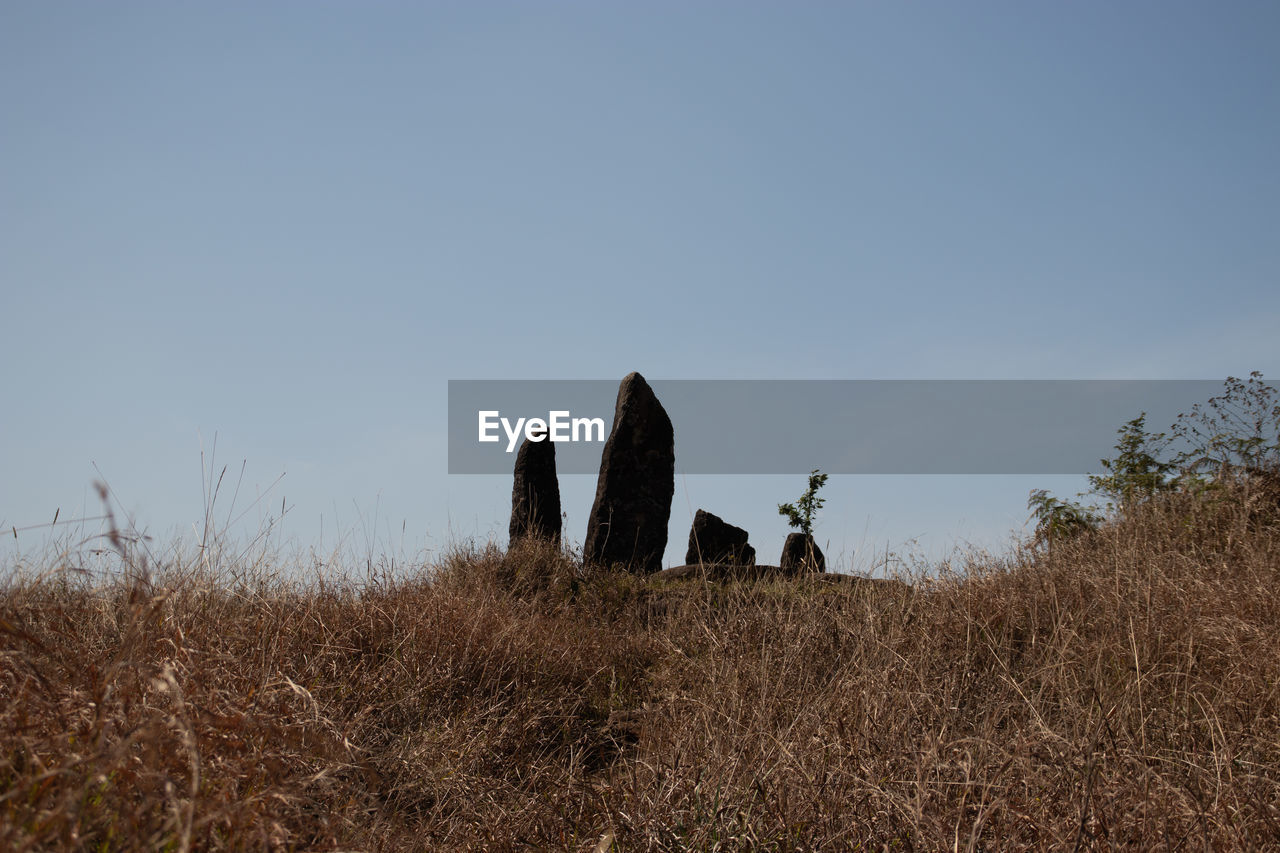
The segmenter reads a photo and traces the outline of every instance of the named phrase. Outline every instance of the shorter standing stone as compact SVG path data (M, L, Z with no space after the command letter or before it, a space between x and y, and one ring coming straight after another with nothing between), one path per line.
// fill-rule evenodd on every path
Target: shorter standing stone
M825 557L810 534L795 532L788 535L780 559L780 568L783 573L796 574L807 571L825 572Z
M755 564L755 550L748 543L748 531L727 523L713 514L698 508L691 528L688 547L685 559L686 564L728 564L750 566Z
M534 443L526 438L519 449L515 465L509 536L511 543L522 537L528 536L559 543L562 524L560 498L556 472L554 443L545 438Z

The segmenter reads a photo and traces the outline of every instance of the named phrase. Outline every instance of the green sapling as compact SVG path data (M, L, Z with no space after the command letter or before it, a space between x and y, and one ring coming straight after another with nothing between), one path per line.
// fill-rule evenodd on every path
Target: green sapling
M779 514L786 516L791 526L797 528L806 535L812 535L813 519L817 512L825 503L825 499L818 497L816 493L826 482L828 475L819 473L819 469L815 469L809 474L808 488L795 504L787 503L778 505Z

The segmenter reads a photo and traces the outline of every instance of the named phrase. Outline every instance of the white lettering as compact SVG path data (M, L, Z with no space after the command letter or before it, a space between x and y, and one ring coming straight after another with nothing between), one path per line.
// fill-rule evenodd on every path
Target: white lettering
M550 419L550 440L554 442L565 442L571 440L567 431L570 425L568 419L571 412L559 410L554 410L549 413Z
M505 433L507 440L506 452L511 453L516 450L522 436L529 441L537 442L548 440L555 442L605 441L605 422L603 418L573 418L568 410L553 410L548 413L548 419L523 417L512 420L502 416L498 410L483 410L478 412L478 441L484 443L500 442L499 428Z
M508 419L502 418L501 420L503 427L507 434L509 441L506 453L511 453L515 449L517 441L521 433L521 429L525 422L524 418L517 419L514 429L512 428Z
M602 418L574 418L572 421L572 441L594 441L605 441L604 422ZM593 426L597 428L599 437L594 440L591 436L591 430ZM584 427L585 433L585 438L579 438L579 427Z
M498 442L500 438L496 435L490 435L489 431L496 428L498 424L490 420L490 418L496 418L500 413L495 410L490 411L479 411L479 442Z

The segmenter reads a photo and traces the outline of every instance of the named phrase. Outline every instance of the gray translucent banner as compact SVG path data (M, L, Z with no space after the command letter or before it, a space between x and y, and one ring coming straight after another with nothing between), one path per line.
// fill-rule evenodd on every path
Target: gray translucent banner
M816 468L831 474L1083 474L1100 472L1099 460L1113 456L1119 427L1145 411L1149 431L1166 431L1179 414L1223 391L1219 380L648 380L674 425L676 472L688 474L805 474ZM511 474L523 431L513 443L508 434L524 419L556 420L558 436L577 440L556 441L557 471L562 474L596 474L611 425L619 382L611 380L450 380L448 384L449 474ZM488 417L490 442L479 441L481 412L499 413Z

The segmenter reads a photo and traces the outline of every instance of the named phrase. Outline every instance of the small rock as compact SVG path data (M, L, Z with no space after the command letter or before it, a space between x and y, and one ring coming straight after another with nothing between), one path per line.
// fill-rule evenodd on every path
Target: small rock
M729 564L749 566L755 564L755 550L748 543L749 534L746 530L727 523L714 514L698 509L693 520L685 560L686 564Z
M780 567L783 573L797 574L803 571L825 572L825 557L811 535L797 532L789 534L785 542L780 561Z

